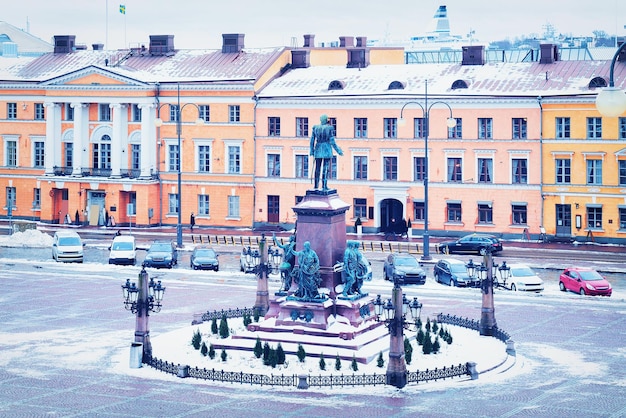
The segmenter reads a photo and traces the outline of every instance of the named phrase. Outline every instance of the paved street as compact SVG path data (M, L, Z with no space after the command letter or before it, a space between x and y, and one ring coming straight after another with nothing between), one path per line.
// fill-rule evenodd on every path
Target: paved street
M461 380L407 386L402 390L386 387L315 389L306 390L269 388L234 384L215 384L166 376L146 367L139 369L128 369L129 345L133 338L134 316L123 308L120 285L126 277L136 277L139 268L99 269L97 264L66 265L49 262L37 263L6 259L4 249L0 249L0 283L4 284L0 298L0 416L21 417L29 416L176 417L204 416L247 417L269 414L282 417L387 416L392 417L425 416L460 417L468 416L503 417L524 416L547 417L626 417L626 398L622 396L626 383L626 285L621 278L612 298L584 297L571 293L549 292L541 296L502 292L496 293L496 316L499 326L511 334L517 349L517 362L508 372L475 381ZM151 333L155 342L158 335L189 324L194 313L214 308L253 306L255 281L251 275L234 280L230 272L200 273L176 269L170 272L158 271L167 288L162 312L151 315ZM427 315L443 312L480 319L480 295L469 288L452 292L444 286L439 289L411 287L407 296L418 295ZM390 287L390 283L371 282L374 293Z

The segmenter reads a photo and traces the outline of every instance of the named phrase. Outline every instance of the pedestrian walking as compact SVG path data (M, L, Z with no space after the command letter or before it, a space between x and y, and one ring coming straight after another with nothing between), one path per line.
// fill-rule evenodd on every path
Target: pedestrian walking
M193 212L192 212L190 216L190 231L193 232L193 229L195 225L195 216Z

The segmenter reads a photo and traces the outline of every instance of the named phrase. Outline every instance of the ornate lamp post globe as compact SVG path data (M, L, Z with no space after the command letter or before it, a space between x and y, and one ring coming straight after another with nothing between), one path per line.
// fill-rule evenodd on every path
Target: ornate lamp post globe
M598 93L595 104L598 111L605 117L617 117L622 115L626 110L626 94L622 89L615 87L614 78L614 71L617 59L619 55L626 47L626 43L623 43L617 50L611 62L609 81L609 85Z

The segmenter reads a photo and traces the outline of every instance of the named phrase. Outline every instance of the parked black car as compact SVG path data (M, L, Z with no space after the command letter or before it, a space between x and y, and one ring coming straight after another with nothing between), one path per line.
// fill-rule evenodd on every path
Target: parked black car
M144 260L143 265L147 267L166 268L171 268L177 264L178 254L174 243L169 241L155 241L150 246Z
M452 254L457 253L471 253L482 254L485 249L491 247L494 254L502 251L503 247L500 239L495 236L486 234L469 234L455 241L451 241L443 242L438 245L438 249L440 253Z
M461 287L470 287L477 286L480 281L476 278L469 277L465 263L459 260L453 259L442 259L437 262L433 268L433 273L436 281L440 283L447 284L450 286Z
M219 271L219 267L218 254L210 247L199 246L193 249L190 259L190 265L192 269L203 269L210 270Z
M384 262L384 267L383 276L385 280L393 280L397 277L400 283L405 284L425 284L426 278L426 274L416 258L410 254L402 253L391 253Z

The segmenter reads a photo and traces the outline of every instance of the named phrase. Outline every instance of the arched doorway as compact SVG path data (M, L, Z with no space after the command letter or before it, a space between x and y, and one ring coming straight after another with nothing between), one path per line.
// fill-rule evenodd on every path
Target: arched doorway
M389 198L381 200L380 205L380 231L386 231L394 218L396 222L400 222L404 216L404 210L402 202L396 199Z

